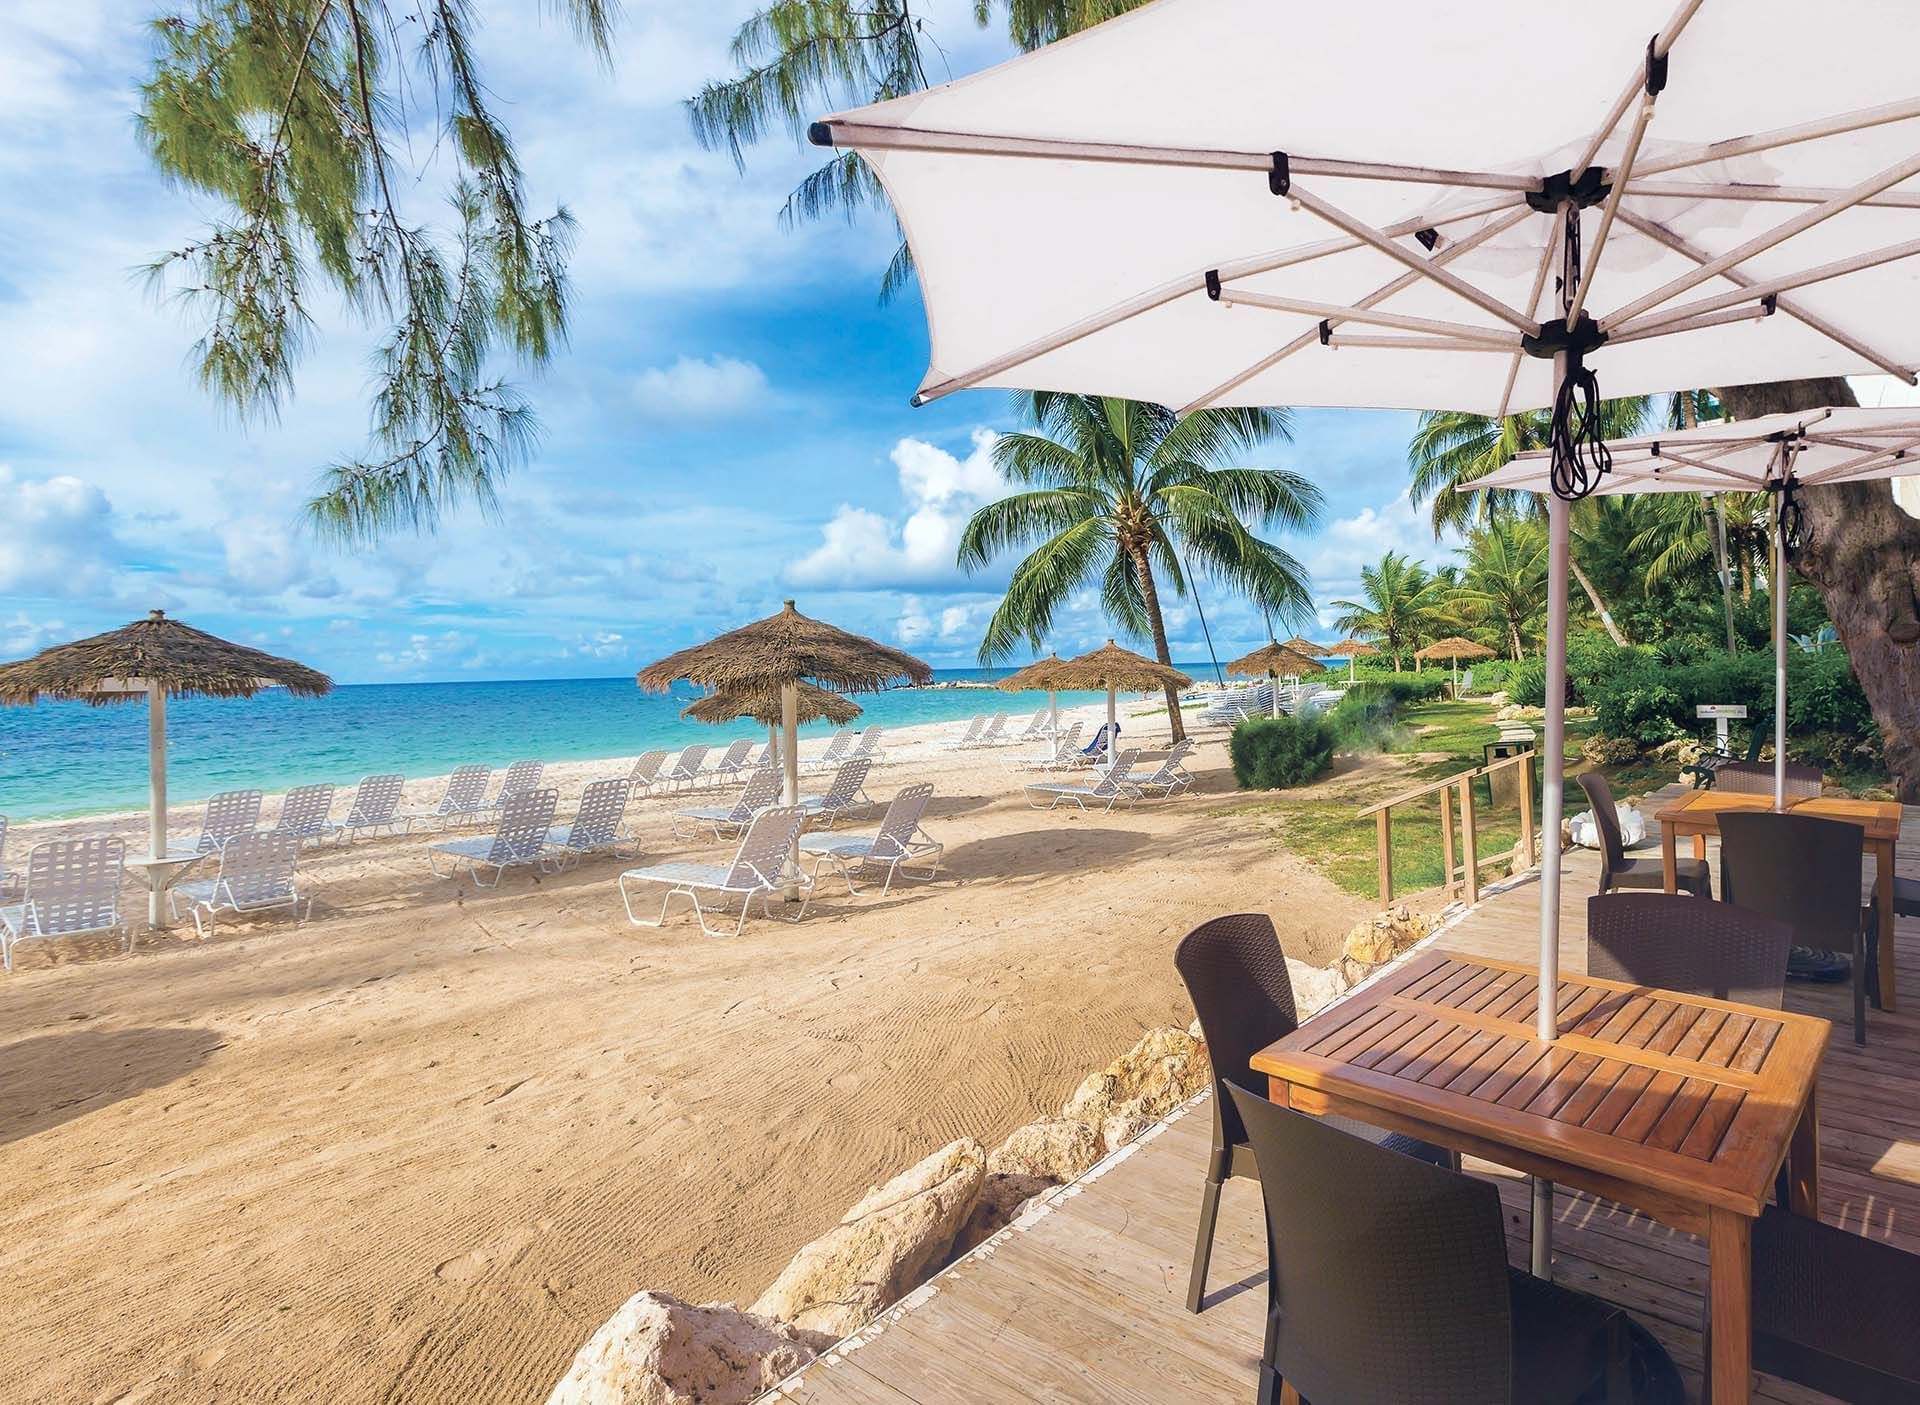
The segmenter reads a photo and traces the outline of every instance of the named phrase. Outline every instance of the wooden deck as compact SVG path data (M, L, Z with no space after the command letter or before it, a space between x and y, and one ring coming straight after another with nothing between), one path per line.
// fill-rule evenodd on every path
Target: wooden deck
M1253 1400L1265 1294L1265 1259L1257 1185L1241 1180L1225 1186L1206 1312L1196 1317L1183 1310L1193 1233L1211 1126L1211 1110L1202 1099L962 1261L784 1387L778 1396L808 1405L928 1405L961 1399L977 1405L1038 1401L1121 1402L1125 1405ZM1920 1252L1920 923L1901 922L1896 947L1904 1004L1897 1015L1869 1010L1868 1047L1850 1042L1850 988L1789 985L1788 1007L1832 1020L1835 1028L1821 1072L1822 1219ZM1698 1393L1704 1244L1609 1204L1562 1192L1556 1198L1555 1279L1618 1303L1656 1332ZM1537 943L1538 886L1524 881L1488 898L1435 941L1439 947L1502 959L1529 960ZM1595 856L1578 852L1568 858L1563 879L1563 968L1585 970L1585 904L1595 887ZM1512 1174L1471 1160L1468 1167L1502 1185L1512 1262L1526 1264L1527 1185ZM1897 863L1902 874L1920 874L1920 809L1907 809ZM1806 1405L1829 1397L1762 1376L1755 1400Z

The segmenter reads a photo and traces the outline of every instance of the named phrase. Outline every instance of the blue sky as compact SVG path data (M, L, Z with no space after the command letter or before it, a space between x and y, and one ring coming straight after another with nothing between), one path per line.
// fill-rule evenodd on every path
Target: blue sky
M693 143L678 102L702 80L727 73L726 41L749 4L628 1L612 73L600 69L530 0L482 0L475 6L492 83L518 139L538 209L564 201L580 221L572 349L528 389L546 428L540 451L503 489L501 521L463 515L435 534L342 554L305 536L296 517L320 465L362 448L369 332L323 309L323 336L278 424L237 424L194 386L187 364L196 329L146 295L128 269L193 235L212 209L159 181L134 141L131 114L147 58L142 5L129 0L9 0L0 30L0 344L9 347L0 414L0 659L119 624L156 604L211 630L288 652L347 681L613 675L798 598L805 611L910 648L937 666L969 665L1003 576L963 577L952 565L952 537L970 509L999 491L985 448L1008 421L999 392L967 392L914 411L906 403L926 364L925 330L917 298L875 301L892 234L879 220L780 229L780 201L816 157L777 140L754 150L746 173ZM1407 414L1300 411L1296 439L1257 458L1312 474L1328 495L1326 526L1291 548L1311 566L1319 601L1352 593L1360 566L1390 548L1444 555L1404 497ZM955 75L993 63L1004 51L949 0L928 21ZM1222 656L1264 636L1257 612L1212 590L1202 598ZM1109 631L1090 601L1062 618L1055 644L1064 653L1101 643ZM1169 617L1177 658L1205 657L1197 618L1177 604Z

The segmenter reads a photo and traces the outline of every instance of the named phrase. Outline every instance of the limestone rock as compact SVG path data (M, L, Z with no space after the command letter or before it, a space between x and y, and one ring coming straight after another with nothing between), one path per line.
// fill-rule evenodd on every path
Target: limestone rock
M979 1142L964 1138L945 1147L864 1196L832 1231L802 1248L751 1309L807 1329L845 1336L916 1287L941 1266L981 1191L985 1173L986 1152Z
M630 1298L582 1347L547 1399L551 1405L744 1405L807 1363L834 1339L721 1304L694 1306L665 1293L642 1291Z
M1112 1150L1118 1143L1105 1139L1109 1126L1123 1134L1129 1126L1142 1125L1165 1115L1211 1083L1211 1072L1199 1043L1183 1031L1164 1026L1149 1031L1135 1046L1102 1071L1088 1076L1063 1107L1061 1116L1101 1130L1103 1150Z
M1289 957L1287 963L1297 1013L1301 1020L1323 1009L1348 991L1353 983L1341 962L1323 969Z
M1412 912L1406 905L1400 904L1358 924L1347 934L1343 944L1343 956L1364 965L1379 965L1394 958L1431 934L1437 924L1432 917Z
M1654 748L1652 755L1667 765L1676 768L1697 765L1706 753L1706 747L1697 737L1683 736L1667 741Z
M1060 1183L1046 1177L1015 1173L1005 1174L989 1173L966 1221L956 1236L951 1255L957 1257L968 1252L1013 1221L1021 1212L1028 1201Z
M1071 1180L1090 1168L1100 1156L1100 1144L1092 1128L1086 1122L1065 1118L1049 1118L1019 1127L988 1156L986 1164L989 1175L1020 1175L1043 1178L1058 1183Z
M1616 765L1628 763L1638 758L1640 751L1640 745L1632 739L1596 734L1588 737L1581 747L1581 754L1587 761L1595 765Z

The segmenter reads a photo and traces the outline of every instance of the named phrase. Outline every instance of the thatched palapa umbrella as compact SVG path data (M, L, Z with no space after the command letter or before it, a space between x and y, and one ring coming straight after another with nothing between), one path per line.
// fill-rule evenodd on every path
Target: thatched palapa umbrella
M770 744L779 745L778 729L781 723L781 690L775 686L755 689L740 688L709 693L682 710L680 716L711 724L722 724L747 716L766 725ZM847 697L802 681L798 686L796 724L800 725L823 720L844 726L861 716L862 708Z
M1325 665L1294 648L1292 644L1281 644L1270 640L1268 644L1230 663L1226 671L1239 676L1259 677L1264 676L1274 681L1287 674L1298 675L1325 671ZM1271 715L1280 716L1277 686L1271 697Z
M1105 646L1072 659L1061 665L1056 676L1058 689L1104 690L1107 694L1107 721L1109 728L1109 754L1112 750L1111 739L1116 723L1116 691L1149 691L1171 687L1178 689L1190 686L1193 679L1175 669L1120 647L1111 638ZM1178 718L1170 717L1170 725L1178 735Z
M1354 666L1358 657L1377 657L1381 652L1378 648L1364 640L1356 639L1348 639L1333 647L1330 652L1332 656L1347 658L1349 663L1349 683L1353 682L1355 678Z
M1057 693L1062 687L1073 686L1059 682L1069 664L1058 657L1057 653L1050 653L1047 658L1036 661L998 681L995 685L998 689L1011 692L1045 690L1049 695L1049 728L1052 733L1058 733Z
M1306 639L1302 636L1297 635L1285 642L1284 646L1297 654L1316 658L1330 656L1334 651Z
M47 649L29 659L0 666L0 704L30 705L43 698L83 700L95 706L146 699L149 705L150 812L148 857L142 864L149 886L149 926L161 926L161 897L171 868L176 874L186 861L167 854L166 703L168 696L250 697L275 685L301 696L319 697L332 689L330 678L293 661L226 641L151 610L148 617L115 631Z
M785 804L795 805L799 800L797 731L801 685L811 683L830 692L877 691L901 679L918 685L931 681L932 669L910 655L800 614L789 599L778 613L669 656L640 671L637 678L640 687L663 692L682 679L719 692L778 692Z
M1438 641L1415 652L1416 662L1428 659L1453 661L1453 681L1457 687L1459 679L1458 663L1461 659L1476 660L1496 657L1495 651L1486 646L1460 636L1451 636Z

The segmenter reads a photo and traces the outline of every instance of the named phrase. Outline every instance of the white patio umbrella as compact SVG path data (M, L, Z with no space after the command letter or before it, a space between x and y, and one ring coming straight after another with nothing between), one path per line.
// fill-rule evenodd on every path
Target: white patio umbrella
M1920 411L1910 407L1876 408L1838 407L1795 412L1607 442L1613 468L1594 489L1595 494L1765 492L1775 495L1772 561L1775 674L1775 803L1784 802L1786 755L1786 552L1794 525L1793 494L1802 487L1920 475ZM1470 489L1551 493L1552 463L1549 451L1526 451L1500 469L1467 485Z
M1911 60L1911 10L1897 0L1625 0L1578 6L1490 0L1463 7L1408 0L1339 5L1263 0L1163 0L971 77L814 123L812 141L859 150L881 180L908 237L926 302L932 359L916 402L981 385L1123 395L1188 407L1238 404L1555 411L1539 967L1543 988L1557 981L1568 502L1603 482L1609 465L1592 408L1598 397L1881 370L1913 385L1920 356L1920 231L1920 77ZM1539 1034L1557 1038L1554 1001L1540 1001Z

